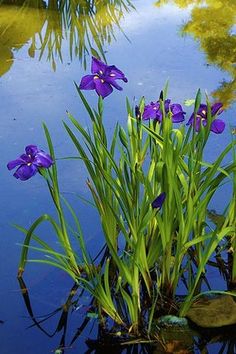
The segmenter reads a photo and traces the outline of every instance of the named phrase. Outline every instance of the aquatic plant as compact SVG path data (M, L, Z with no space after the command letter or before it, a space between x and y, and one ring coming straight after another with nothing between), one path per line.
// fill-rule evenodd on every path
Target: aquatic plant
M102 287L107 300L109 297L109 306L102 302L102 310L108 314L111 302L116 306L116 314L112 319L118 323L127 324L130 331L137 334L142 327L149 328L153 315L163 311L178 313L182 316L186 314L196 294L206 271L206 266L215 249L224 237L233 231L234 226L227 216L224 224L214 229L207 224L207 209L212 198L225 179L231 179L230 175L235 169L235 162L223 168L220 164L235 144L231 142L213 163L204 162L203 154L214 118L211 114L211 106L207 99L207 125L197 133L191 124L186 132L184 124L177 129L173 125L175 109L171 109L164 89L158 102L146 106L143 98L134 111L127 100L128 119L127 132L117 123L110 147L107 140L103 119L103 99L99 98L97 111L93 111L78 87L78 92L87 110L92 122L92 132L87 132L76 119L68 115L76 130L75 134L65 122L64 124L81 158L84 162L90 176L88 184L99 213L106 243L109 250L109 257L104 270L106 281L100 278L91 290L97 301L101 303ZM176 290L182 278L185 282L189 295L183 303L179 304L175 301ZM200 90L196 97L193 117L197 117L201 104L201 95ZM176 121L183 121L184 115L181 105L175 103L174 107L182 116ZM148 117L147 111L151 112L148 126L142 124ZM161 213L152 209L154 200ZM158 116L152 115L153 111L158 111ZM214 107L222 106L217 103Z
M18 159L11 161L7 164L8 169L12 169L17 166L20 165L14 175L17 178L24 181L29 179L38 172L45 180L57 213L58 218L57 220L48 214L44 214L37 218L28 230L18 225L15 227L26 235L19 265L18 276L20 277L23 273L25 268L26 262L37 262L52 265L65 271L76 281L81 273L78 265L80 262L79 255L75 254L72 247L65 216L62 204L63 199L60 193L57 172L56 160L53 147L49 133L45 124L43 124L44 129L48 144L50 154L48 154L34 145L28 145L25 149L26 154L21 155ZM51 226L61 247L61 253L35 234L35 230L44 222L48 222ZM68 203L64 201L65 206L68 208L75 221L77 230L74 234L74 238L79 242L80 247L83 253L83 241L80 237L81 232L79 223L73 210ZM28 255L29 247L47 255L47 259L43 259L32 260L28 259ZM30 244L32 240L36 242L37 247Z
M97 80L108 80L107 84L116 87L113 81L109 81L109 74L114 72L114 78L125 80L125 75L114 66L108 66L93 57L92 75L85 76L76 88L91 120L91 127L87 130L68 112L71 128L67 122L62 122L78 153L77 160L82 161L88 172L87 185L99 214L106 247L102 257L92 260L86 247L79 222L73 209L60 194L53 146L48 130L44 124L44 128L52 158L55 162L44 176L46 180L59 216L59 222L48 216L43 216L36 220L29 230L21 229L26 235L20 265L20 276L28 259L28 249L33 238L42 248L34 248L51 256L53 260L39 260L45 263L49 263L67 271L75 281L94 297L98 316L104 327L112 327L110 318L127 333L149 335L151 331L153 319L161 314L173 314L185 317L193 300L201 294L201 286L206 276L208 263L217 248L226 237L235 243L235 200L226 201L223 223L211 226L207 219L210 202L224 182L232 183L235 192L235 153L233 161L223 165L226 156L235 150L234 140L211 162L204 161L204 150L213 126L222 108L220 103L211 104L206 96L206 104L201 103L202 99L200 89L194 101L194 111L186 126L183 122L185 113L179 103L171 104L167 94L167 85L161 93L158 102L146 105L143 97L134 109L127 100L128 117L126 131L118 122L109 143L103 120L104 108L104 97L111 93L111 88L100 91L100 86L94 86ZM45 220L51 222L65 254L59 253L34 234L36 227ZM97 110L91 108L82 91L86 86L96 90L99 95ZM63 201L75 220L77 232L68 227L61 203ZM181 281L186 285L186 297L180 303L176 297L178 287ZM73 251L70 240L71 235L76 235L81 251L79 256ZM236 261L231 271L235 279ZM193 124L201 120L196 130ZM217 123L218 131L222 128L222 123Z

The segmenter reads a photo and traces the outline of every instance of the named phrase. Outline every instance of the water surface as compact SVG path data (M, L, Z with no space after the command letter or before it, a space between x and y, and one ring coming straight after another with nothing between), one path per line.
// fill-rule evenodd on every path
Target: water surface
M48 194L42 179L38 175L25 183L14 179L6 168L7 162L17 157L27 144L35 144L47 149L42 127L42 120L46 123L52 135L57 157L73 156L74 149L63 129L61 121L67 120L66 109L86 126L90 124L74 88L74 81L79 82L81 77L90 70L91 55L96 55L120 68L129 79L122 92L115 92L105 100L105 120L107 128L110 132L116 122L126 123L125 102L126 95L134 103L144 94L148 101L156 99L168 78L170 83L169 95L174 101L183 103L184 99L193 98L198 88L224 103L227 109L223 117L227 123L227 128L222 137L212 135L208 156L211 160L231 138L229 125L235 126L236 107L235 103L236 67L236 47L235 22L236 6L234 1L209 0L204 2L200 1L155 1L150 0L122 1L48 1L30 1L24 2L3 2L0 8L0 88L1 102L0 111L1 181L1 211L0 215L1 245L0 269L2 284L0 291L1 301L0 313L1 347L1 354L50 353L59 345L60 334L50 339L35 328L25 329L32 323L28 317L16 278L17 268L23 236L13 228L13 223L28 227L42 213L54 213ZM96 253L96 247L103 244L102 236L95 211L73 196L72 192L89 199L89 193L86 187L86 174L80 162L71 161L59 161L61 189L77 208L88 245ZM65 302L72 283L65 275L51 268L30 264L25 273L25 279L38 315L49 313ZM85 352L86 345L82 343L88 333L67 352ZM83 316L74 310L69 325L75 329ZM86 91L86 96L93 106L96 102L96 93ZM53 238L52 231L45 227L42 231L46 240ZM214 209L223 211L222 198L215 200ZM57 320L51 322L55 329ZM226 189L226 194L230 195L230 190ZM186 108L188 114L192 109Z

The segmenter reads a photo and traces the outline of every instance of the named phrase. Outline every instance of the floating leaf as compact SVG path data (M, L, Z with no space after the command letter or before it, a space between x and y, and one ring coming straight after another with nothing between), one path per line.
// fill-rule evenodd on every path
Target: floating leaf
M191 106L195 103L195 99L187 99L184 101L184 105L188 107Z

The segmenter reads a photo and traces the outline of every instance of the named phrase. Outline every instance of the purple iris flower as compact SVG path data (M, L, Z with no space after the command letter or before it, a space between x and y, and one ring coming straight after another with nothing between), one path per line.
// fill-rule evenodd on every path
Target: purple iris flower
M51 156L46 153L42 150L38 149L38 147L34 145L28 145L25 149L25 153L21 155L18 159L11 161L7 164L7 168L10 170L14 169L17 166L19 166L16 171L13 175L14 177L23 181L27 180L36 174L39 170L39 168L49 168L53 163Z
M174 103L169 105L169 110L172 114L172 122L175 123L179 123L185 120L184 114L186 114L186 112L184 112L181 105L177 103Z
M157 209L155 208L161 209L162 206L164 202L166 197L166 193L164 192L161 193L161 194L157 196L157 198L153 201L151 205L152 205L152 208Z
M164 105L165 113L171 112L171 115L173 123L178 123L184 121L184 117L185 113L182 108L181 104L175 103L171 104L171 101L172 100L169 99L165 100ZM145 120L152 119L156 120L159 122L163 121L162 120L162 113L161 106L159 101L155 102L152 102L144 107L143 119Z
M215 118L214 117L221 114L223 111L222 107L222 103L214 103L211 107L211 115L213 118L210 128L211 131L217 134L221 134L224 131L225 127L225 123L221 119ZM207 124L207 105L205 104L200 104L196 117L195 129L198 133L199 132L201 125L206 126ZM193 113L190 118L187 124L188 125L193 125L194 123L194 113Z
M128 81L123 72L117 68L113 65L109 66L104 63L98 59L92 56L92 62L91 69L92 75L87 75L82 78L80 83L79 88L83 90L91 90L95 89L98 95L102 96L104 98L113 92L113 87L119 90L123 89L115 81L119 79L125 82Z
M143 120L147 120L151 119L158 120L156 121L161 122L162 118L162 112L161 110L159 101L155 102L157 103L152 102L144 107L143 117L142 115Z

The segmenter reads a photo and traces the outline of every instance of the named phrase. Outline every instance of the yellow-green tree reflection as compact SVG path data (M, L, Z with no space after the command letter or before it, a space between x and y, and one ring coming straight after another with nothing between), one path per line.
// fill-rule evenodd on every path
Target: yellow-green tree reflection
M229 106L232 102L236 100L236 36L233 32L233 29L236 23L236 1L228 0L175 0L175 4L182 8L186 7L189 5L194 5L191 11L191 20L182 27L182 33L192 35L195 39L199 41L201 48L206 54L208 63L216 65L230 75L231 80L222 82L219 88L211 94L218 100L224 103L225 106ZM155 3L157 7L169 2L169 0L160 0Z
M20 49L24 44L30 40L34 40L36 34L42 30L43 25L45 21L45 12L41 8L43 1L40 5L38 2L38 8L24 7L10 6L2 5L0 8L0 76L7 72L11 67L13 63L14 51Z
M106 0L102 1L98 0L49 0L47 3L43 0L6 0L0 4L0 77L9 70L13 62L13 52L29 41L30 45L28 52L30 57L34 57L36 50L39 52L39 60L45 55L51 63L53 69L56 70L56 59L63 61L62 51L61 50L64 36L68 39L70 55L71 59L77 55L86 67L86 54L92 54L101 57L105 60L104 50L103 48L106 43L110 43L114 36L113 25L119 26L119 22L124 13L134 8L129 0Z

